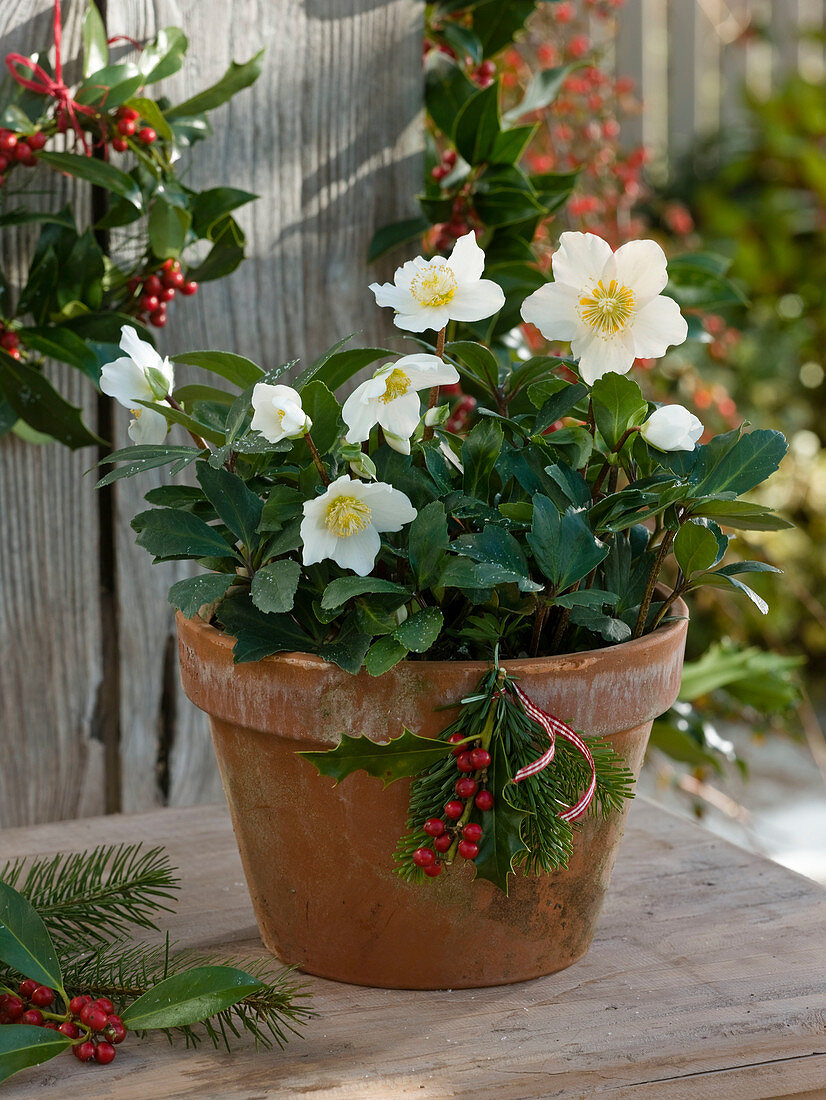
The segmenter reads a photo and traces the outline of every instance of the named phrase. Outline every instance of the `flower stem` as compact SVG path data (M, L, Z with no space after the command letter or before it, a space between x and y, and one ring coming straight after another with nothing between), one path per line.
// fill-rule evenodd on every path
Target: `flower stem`
M189 434L197 446L203 450L212 450L204 438L188 429ZM166 402L175 410L183 413L184 411L179 402L169 393L165 397Z
M609 471L617 471L617 468L607 461L602 468L592 489L592 500L595 500ZM613 454L619 454L628 438L633 434L639 431L638 427L634 426L627 429L610 453ZM614 488L616 483L616 476L614 479ZM609 488L609 496L611 491Z
M648 578L637 621L632 636L632 640L640 637L644 631L650 606L658 576L671 547L675 533L667 529L663 537L653 566Z
M318 451L309 432L304 435L305 440L319 474L320 479L325 486L329 486L331 482Z
M437 336L436 355L444 362L444 352L446 333L446 327L442 327ZM440 387L438 385L430 388L428 403L428 410L436 407L438 403ZM426 425L423 432L422 440L428 440L432 438L434 433L432 426Z

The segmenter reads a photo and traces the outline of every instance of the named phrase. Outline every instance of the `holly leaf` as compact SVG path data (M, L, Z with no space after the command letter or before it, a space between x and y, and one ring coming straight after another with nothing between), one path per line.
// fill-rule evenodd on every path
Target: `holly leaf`
M339 745L332 750L299 752L323 775L331 776L338 782L355 771L364 771L371 776L381 779L384 787L402 778L415 776L423 772L443 757L450 748L445 742L421 737L405 728L401 736L388 742L378 743L366 737L343 734Z
M0 1083L21 1070L42 1064L66 1050L72 1045L70 1039L55 1031L29 1025L8 1024L0 1028Z
M122 1015L123 1022L132 1030L145 1030L186 1026L202 1021L220 1012L262 988L262 982L244 971L227 966L208 966L192 968L161 981L133 1002Z
M262 49L248 61L244 63L232 62L220 80L210 87L165 112L167 119L172 119L201 114L212 110L226 102L236 94L256 81L262 70L264 49Z
M522 825L527 813L510 805L504 797L505 786L511 781L505 750L498 737L492 747L492 761L488 771L489 785L494 794L494 804L491 810L485 813L485 826L475 863L477 878L490 881L507 896L508 890L507 876L513 872L514 858L528 849L521 836Z
M0 959L21 974L53 989L62 989L62 973L53 944L45 925L37 912L28 900L6 883L0 881Z

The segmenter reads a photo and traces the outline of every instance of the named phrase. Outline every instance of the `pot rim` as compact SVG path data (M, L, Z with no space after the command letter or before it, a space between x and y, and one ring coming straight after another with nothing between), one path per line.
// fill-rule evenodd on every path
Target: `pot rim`
M677 620L662 624L650 633L614 645L550 656L507 659L500 662L503 668L515 673L563 667L573 661L605 658L618 653L634 653L654 644L658 646L687 627L683 624L690 618L688 608L683 598L678 598L670 608ZM175 619L178 630L194 631L214 646L231 651L235 641L234 636L215 627L196 616L188 620L178 609ZM490 660L402 660L392 667L391 672L405 668L438 670L450 668L459 671L483 671L490 667ZM294 665L319 668L340 668L315 654L298 651L283 651L244 664L263 666L269 663Z

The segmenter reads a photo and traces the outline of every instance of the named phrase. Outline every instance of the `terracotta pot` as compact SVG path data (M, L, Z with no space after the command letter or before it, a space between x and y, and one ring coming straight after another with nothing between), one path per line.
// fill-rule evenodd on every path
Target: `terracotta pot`
M509 983L555 972L573 964L589 947L623 830L625 813L587 819L576 837L574 854L566 870L540 877L511 876L508 897L486 881L472 882L472 868L465 864L421 886L405 884L394 871L393 851L405 825L410 782L401 780L383 790L380 781L358 772L335 786L296 751L335 746L342 730L380 741L399 735L403 723L423 736L436 736L449 721L434 708L454 702L474 688L486 667L482 662L402 662L381 678L350 674L310 654L283 654L239 666L232 663L232 638L199 621L177 616L182 683L189 698L208 714L225 791L260 931L265 945L285 962L319 976L362 985L413 989L468 988ZM687 617L634 642L574 655L511 661L505 665L537 703L589 735L607 735L638 776L653 719L671 706L679 691ZM685 605L677 604L675 613L687 616Z

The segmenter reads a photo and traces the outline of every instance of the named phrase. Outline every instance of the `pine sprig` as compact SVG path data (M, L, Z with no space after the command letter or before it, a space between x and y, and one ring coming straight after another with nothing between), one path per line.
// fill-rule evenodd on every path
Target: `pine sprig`
M164 849L160 847L145 849L141 843L132 844L104 845L79 853L63 853L50 857L9 861L0 871L0 880L15 888L37 909L56 942L104 942L121 936L129 926L158 930L153 915L174 910L167 902L174 901L179 881Z

